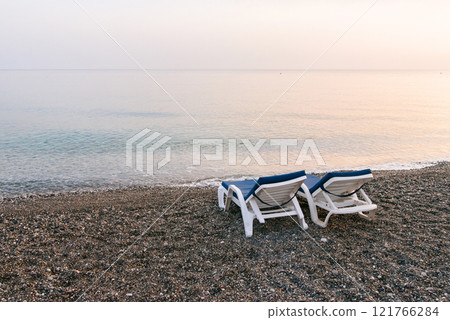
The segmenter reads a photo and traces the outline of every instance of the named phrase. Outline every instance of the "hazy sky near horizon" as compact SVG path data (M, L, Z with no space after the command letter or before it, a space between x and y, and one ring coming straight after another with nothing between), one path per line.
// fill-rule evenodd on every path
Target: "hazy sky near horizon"
M144 66L151 69L299 69L306 68L366 10L374 0L263 1L205 1L77 0L124 48ZM450 69L450 0L379 0L341 39L314 64L313 69ZM0 0L0 69L81 68L136 68L135 64L77 5L73 0L20 0L14 1Z

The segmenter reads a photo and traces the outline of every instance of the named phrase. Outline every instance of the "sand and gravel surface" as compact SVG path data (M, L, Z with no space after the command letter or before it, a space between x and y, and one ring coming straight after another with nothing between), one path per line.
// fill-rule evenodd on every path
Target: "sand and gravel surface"
M290 217L270 220L263 224L254 221L254 236L246 240L239 209L235 206L227 213L217 207L216 187L184 188L168 187L132 188L123 190L69 193L4 199L0 204L0 301L164 301L449 301L449 186L450 168L447 162L423 169L404 171L379 171L374 173L375 178L365 189L379 207L376 221L367 221L355 215L333 217L325 230L310 221L307 203L300 201L310 227L305 233Z

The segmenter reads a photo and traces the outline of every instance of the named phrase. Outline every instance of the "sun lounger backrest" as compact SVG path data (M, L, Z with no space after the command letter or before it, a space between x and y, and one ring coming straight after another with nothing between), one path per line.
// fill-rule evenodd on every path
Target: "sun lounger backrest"
M326 192L332 197L337 198L332 194L339 195L350 195L363 186L366 182L370 181L373 177L371 172L368 168L367 170L363 170L354 172L340 173L328 173L325 177L321 179L322 185L316 190L321 190Z
M324 185L325 190L332 194L344 194L342 195L350 194L357 190L373 177L360 177L358 178L335 178L331 179L326 183Z
M253 192L256 196L258 202L261 207L270 207L284 204L286 202L295 195L296 190L298 190L306 178L305 172L303 171L293 173L268 177L262 177L257 180L257 186Z

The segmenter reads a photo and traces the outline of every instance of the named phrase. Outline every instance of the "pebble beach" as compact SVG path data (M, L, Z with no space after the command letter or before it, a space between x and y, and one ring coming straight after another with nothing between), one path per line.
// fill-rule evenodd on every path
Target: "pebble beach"
M245 238L240 210L234 204L229 212L220 211L217 204L217 187L154 187L22 196L3 199L0 204L0 301L449 301L449 261L450 167L448 161L421 169L394 171L374 171L374 179L364 188L378 207L375 221L368 221L354 215L332 217L326 229L311 222L307 202L300 200L309 228L304 232L290 217L268 220L264 225L254 221L253 238Z

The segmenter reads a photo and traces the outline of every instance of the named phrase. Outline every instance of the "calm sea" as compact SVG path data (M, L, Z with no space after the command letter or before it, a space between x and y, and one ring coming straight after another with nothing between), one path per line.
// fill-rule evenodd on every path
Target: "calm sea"
M258 118L299 75L302 71L156 71L150 73L180 104L182 109L142 71L59 71L0 71L0 192L2 196L36 192L46 192L159 184L212 183L223 178L266 175L304 169L308 171L321 171L350 168L407 168L420 166L433 161L450 159L450 71L309 71L274 105ZM126 141L145 128L172 138L154 153L155 164L166 157L166 148L170 146L170 161L150 176L126 166ZM221 151L211 146L202 148L201 165L193 165L193 139L219 139L224 152L218 154L218 160L209 160L203 155ZM321 166L308 148L311 159L295 164L305 141L313 141L325 163ZM258 164L244 143L245 138L254 146L260 141L261 147L258 151L265 165ZM280 149L275 139L290 139L286 163L282 164ZM230 144L236 143L237 155L230 157ZM193 117L187 116L182 107Z

